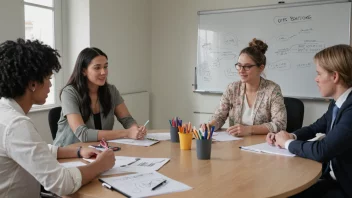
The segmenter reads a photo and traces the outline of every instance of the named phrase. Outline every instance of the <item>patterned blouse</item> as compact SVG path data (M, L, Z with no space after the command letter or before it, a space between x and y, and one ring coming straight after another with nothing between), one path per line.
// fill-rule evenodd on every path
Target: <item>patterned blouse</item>
M287 118L286 109L284 103L284 99L279 86L275 83L269 80L267 80L261 77L260 83L255 102L253 106L253 114L252 112L253 125L265 125L269 131L275 133L286 129L287 122ZM245 83L240 81L229 84L226 90L223 94L220 101L220 105L213 115L212 120L216 119L216 130L222 127L226 121L227 117L229 117L229 126L232 126L236 124L241 124L243 102L246 88Z

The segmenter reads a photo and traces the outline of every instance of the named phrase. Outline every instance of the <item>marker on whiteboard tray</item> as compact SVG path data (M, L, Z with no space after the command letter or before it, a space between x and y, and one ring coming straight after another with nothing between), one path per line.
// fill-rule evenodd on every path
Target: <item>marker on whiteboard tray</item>
M278 4L284 4L286 2L284 1L279 1Z

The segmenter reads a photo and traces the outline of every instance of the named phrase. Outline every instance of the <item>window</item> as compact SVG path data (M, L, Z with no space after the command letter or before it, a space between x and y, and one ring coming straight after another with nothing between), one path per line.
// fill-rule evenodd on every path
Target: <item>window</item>
M61 0L24 0L25 24L25 39L33 40L37 39L50 46L56 49L58 49L60 54L62 54L62 36L61 29L62 31L61 22ZM40 106L38 105L33 106L32 111L44 109L49 109L57 105L59 101L58 98L59 91L62 85L62 77L61 72L53 75L51 80L52 86L49 94L45 104Z

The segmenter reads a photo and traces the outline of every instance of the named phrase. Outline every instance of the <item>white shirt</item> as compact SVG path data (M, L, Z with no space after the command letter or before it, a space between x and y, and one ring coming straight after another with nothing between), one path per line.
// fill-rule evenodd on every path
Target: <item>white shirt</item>
M247 126L252 126L253 124L253 108L250 108L248 102L246 95L244 95L244 100L242 110L242 124L246 125ZM277 126L274 124L272 124L272 126L275 132L276 130L277 132Z
M78 168L65 168L58 163L57 159L57 153L58 147L46 144L41 138L30 118L26 116L23 110L15 100L2 98L0 101L0 185L0 197L20 198L27 197L40 197L40 183L47 190L59 195L65 195L72 194L81 187L82 177Z
M340 109L343 104L346 100L348 96L351 92L352 91L352 87L348 89L341 95L340 95L338 99L336 100L335 105ZM330 163L330 174L333 179L336 180L335 174L334 174L332 166L332 163ZM292 141L295 141L291 139L292 140L287 140L285 143L285 147L288 151L289 145ZM295 138L296 140L296 136L294 133Z
M250 126L253 125L252 112L252 108L250 108L247 100L246 95L244 95L244 101L242 109L242 124Z

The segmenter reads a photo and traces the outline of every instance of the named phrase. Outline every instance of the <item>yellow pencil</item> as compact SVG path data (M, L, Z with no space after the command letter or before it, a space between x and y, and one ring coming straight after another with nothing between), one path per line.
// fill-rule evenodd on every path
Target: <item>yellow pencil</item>
M198 134L197 136L196 130L193 130L193 135L194 133L195 138L199 139Z

